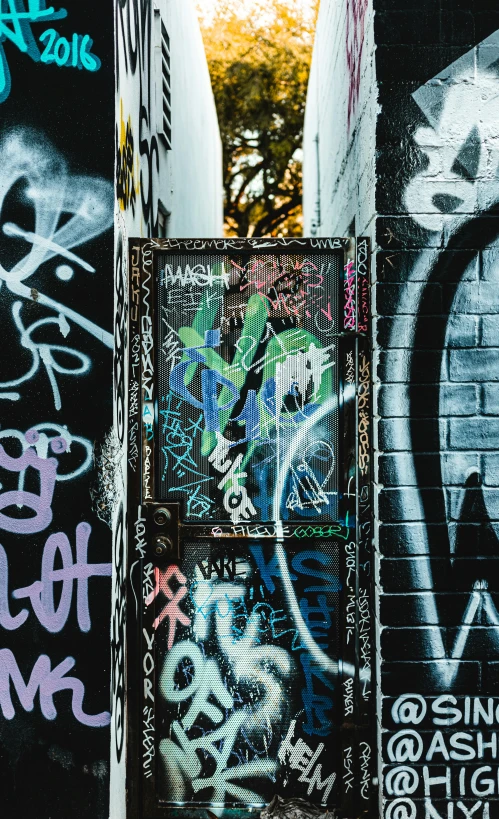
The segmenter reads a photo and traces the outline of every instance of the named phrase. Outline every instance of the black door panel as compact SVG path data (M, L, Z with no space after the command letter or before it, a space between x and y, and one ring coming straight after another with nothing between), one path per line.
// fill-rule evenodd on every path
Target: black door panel
M276 794L355 815L368 808L371 795L371 758L370 397L367 240L333 240L131 240L129 264L129 446L128 745L130 805L137 806L142 817L241 816L263 808Z

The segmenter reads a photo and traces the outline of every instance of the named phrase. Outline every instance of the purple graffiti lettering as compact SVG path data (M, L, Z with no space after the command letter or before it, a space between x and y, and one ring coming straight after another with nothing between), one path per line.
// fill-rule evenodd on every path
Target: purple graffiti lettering
M18 458L10 457L0 444L0 467L14 473L22 473L30 467L39 472L40 488L40 495L21 489L7 491L0 494L0 510L13 506L31 509L36 515L29 517L13 517L0 512L0 529L19 534L32 534L44 530L50 523L52 519L52 512L51 505L56 481L58 464L55 458L40 458L33 448L29 448Z
M8 590L8 560L4 548L0 544L0 626L5 629L10 631L15 630L24 624L28 616L28 611L24 609L15 616L13 618L10 613Z
M0 649L0 707L5 718L11 720L16 715L12 701L10 684L12 683L22 708L29 712L33 711L35 694L39 691L40 708L43 715L48 721L57 718L57 711L53 699L55 693L67 689L72 691L72 709L74 717L81 723L90 727L103 727L110 723L110 713L106 711L95 715L89 715L84 712L82 706L86 688L78 678L64 676L75 664L74 658L68 657L52 669L50 658L44 654L40 656L33 667L29 681L25 683L13 653L8 649Z
M67 622L71 606L73 593L73 581L77 580L77 619L81 632L88 632L91 627L88 596L88 581L91 576L111 576L112 567L110 563L88 564L88 543L91 531L91 525L83 521L76 528L76 561L73 565L73 555L68 537L62 532L49 536L45 545L42 560L41 579L26 587L17 589L12 593L15 599L30 598L33 610L41 624L52 633L60 632ZM54 585L58 582L63 582L59 603L56 608L54 598ZM59 552L63 567L59 570L54 568L57 552ZM0 569L2 564L0 546ZM0 616L2 612L0 595Z

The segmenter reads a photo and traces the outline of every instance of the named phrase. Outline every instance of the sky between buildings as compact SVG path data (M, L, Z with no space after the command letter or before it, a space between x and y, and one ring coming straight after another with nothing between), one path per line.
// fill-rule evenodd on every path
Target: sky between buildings
M201 13L209 19L210 16L216 8L220 1L221 0L196 0L196 3ZM310 11L312 14L312 7L314 3L314 0L299 0L305 11ZM241 6L245 11L254 8L253 0L239 0Z

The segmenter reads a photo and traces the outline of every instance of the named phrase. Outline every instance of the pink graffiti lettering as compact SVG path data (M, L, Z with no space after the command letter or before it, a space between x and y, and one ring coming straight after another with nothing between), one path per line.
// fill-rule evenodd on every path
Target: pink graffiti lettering
M293 315L299 316L301 307L303 306L305 302L303 298L303 292L301 289L298 294L292 293L288 294L278 291L276 299L271 299L270 296L260 292L258 294L263 303L265 304L264 299L268 301L269 305L268 309L276 312L281 306L287 316Z
M34 612L42 626L52 633L59 633L66 624L72 604L74 580L77 585L76 605L78 625L82 632L90 632L91 624L88 595L88 581L91 576L111 576L112 567L111 563L88 564L88 543L91 531L91 525L83 521L76 528L76 562L73 564L73 554L68 537L62 532L50 535L45 544L41 567L41 579L26 587L13 591L13 598L18 599L29 598ZM10 616L8 600L8 565L5 551L0 544L0 625L9 630L14 630L24 623L29 613L24 609L15 617ZM55 605L54 585L58 582L62 583L59 604ZM58 552L62 562L62 568L55 570L55 563Z
M368 328L369 295L368 288L368 281L366 277L362 277L360 284L361 293L360 296L360 320L358 324L358 330L361 332L366 332Z
M103 727L110 723L110 713L106 711L95 715L89 715L84 712L82 707L85 694L84 684L77 678L64 676L75 664L74 658L68 657L52 669L50 657L43 655L39 656L33 667L29 681L25 683L13 653L8 649L0 649L0 707L4 717L9 720L14 719L15 711L12 701L10 684L12 683L22 708L29 712L33 711L36 693L39 692L40 709L45 719L52 720L58 716L53 698L54 694L67 689L72 691L72 709L74 717L81 723L90 727Z
M349 260L345 266L345 284L344 282L345 294L344 325L345 329L355 330L355 288L356 278L353 260Z
M331 304L328 300L327 309L325 309L321 307L319 308L322 313L327 317L330 322L333 320L331 310Z
M7 491L0 494L0 510L16 506L21 509L26 508L32 510L36 515L28 517L14 517L4 514L0 511L0 529L19 534L32 534L44 530L50 523L52 519L52 511L51 506L56 480L58 463L56 458L40 458L34 449L30 447L18 458L10 457L0 444L0 467L13 473L23 473L31 467L39 472L40 490L40 495L21 489Z
M348 112L347 128L350 133L351 122L356 109L359 97L361 74L361 62L364 43L365 21L368 5L368 0L347 0L346 23L346 58L349 77Z
M156 618L153 623L154 629L157 629L161 622L168 617L168 639L167 646L169 651L172 647L174 642L177 622L185 626L190 625L190 620L179 607L179 603L185 596L187 592L187 579L182 573L177 566L171 565L166 570L162 570L156 567L154 571L155 579L155 588L145 599L146 605L150 605L161 591L169 601ZM170 588L169 581L174 578L181 584L175 592Z

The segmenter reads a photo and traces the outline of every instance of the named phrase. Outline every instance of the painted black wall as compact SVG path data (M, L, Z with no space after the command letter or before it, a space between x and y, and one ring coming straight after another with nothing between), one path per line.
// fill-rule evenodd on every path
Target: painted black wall
M96 269L88 272L78 261L56 251L54 256L23 264L25 290L3 285L0 292L2 339L0 350L0 393L20 394L0 400L0 484L0 545L0 662L0 769L2 817L104 817L108 815L109 764L111 539L112 492L106 491L103 468L112 461L113 443L108 435L112 426L113 223L114 103L113 3L96 0L66 0L67 17L57 20L21 21L21 31L28 46L30 30L42 54L51 37L42 45L37 38L52 27L72 45L74 33L92 37L91 52L102 61L99 70L44 64L33 49L27 54L5 36L5 26L14 27L6 15L7 2L0 3L1 46L11 74L11 92L0 105L0 272L2 276L30 252L33 238L5 235L4 223L14 223L24 231L48 238ZM88 564L100 564L101 575L88 579L88 608L90 623L86 621L85 580L72 581L55 582L55 606L61 606L59 623L45 617L50 606L49 549L56 542L67 548L64 539L46 541L57 532L67 535L73 560L66 554L66 577L76 559L76 527L82 549L88 533ZM4 494L17 489L20 465L7 459L21 457L23 446L34 464L26 472L24 492L40 493L39 465L57 457L57 476L81 469L89 453L89 465L71 480L57 481L42 508L52 511L36 520L25 494L23 507L15 506L21 498ZM47 666L56 667L68 658L75 659L64 666L70 689L55 693L51 712ZM45 592L32 588L30 597L14 599L13 590L25 588L40 580L43 554L47 562ZM43 438L23 435L36 426L55 441L55 451L43 452ZM105 331L109 337L80 325L66 307ZM18 315L25 329L49 319L24 336L12 313L16 302L21 304ZM62 687L63 669L50 678L56 691ZM2 687L9 683L9 670L17 680L10 679L12 710ZM79 704L86 715L101 715L93 728L77 708ZM18 668L26 686L31 676L32 692L23 694ZM23 0L16 5L24 11L37 5ZM17 430L20 435L1 438L7 430ZM43 304L46 296L64 307ZM40 597L41 619L33 609ZM67 618L63 611L73 588ZM86 438L86 447L69 436ZM60 554L56 555L55 570L62 566ZM28 616L12 621L24 608ZM76 679L86 687L80 704L81 688ZM64 44L59 47L59 58L65 55ZM53 235L66 222L66 231ZM61 369L80 371L70 375Z
M497 157L493 135L499 126L499 110L494 100L499 88L499 14L490 0L375 0L376 63L381 111L377 122L377 284L378 401L380 597L380 631L383 743L385 816L447 816L450 803L459 816L481 801L474 816L499 816L498 790L471 778L480 766L490 766L489 774L497 780L497 757L477 749L479 730L487 741L498 726L496 715L489 726L482 718L466 720L466 697L480 697L483 706L499 694L499 579L497 435L498 396L496 368L498 352L497 239L499 235ZM435 697L450 696L439 707L455 706L462 714L445 726L435 709ZM460 755L452 744L460 731L468 735L463 741L471 750ZM440 750L432 747L437 730L443 731ZM404 756L401 743L408 729L409 753ZM425 776L445 778L429 784Z

